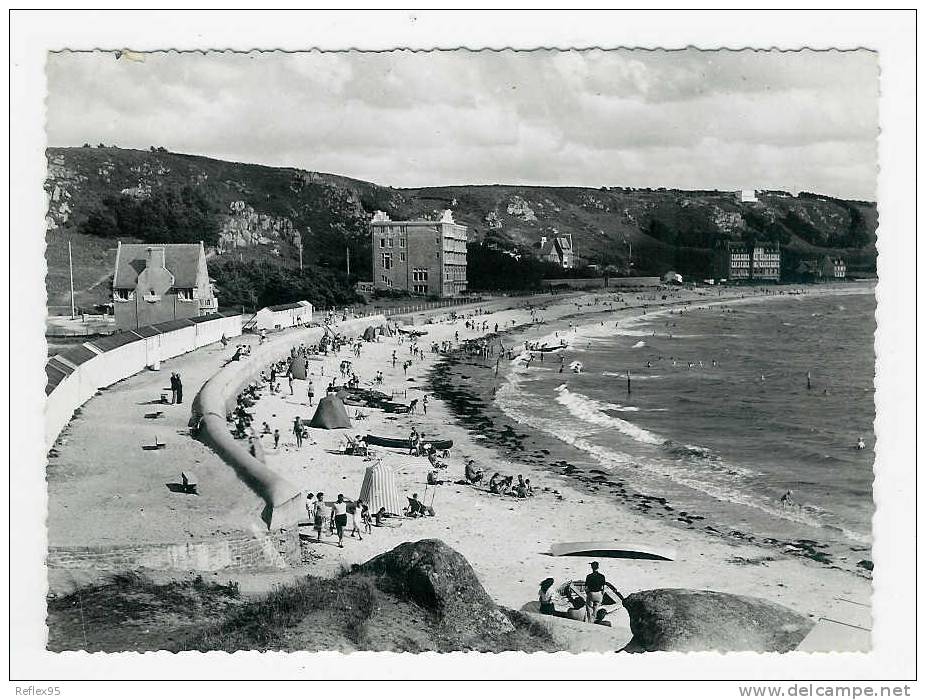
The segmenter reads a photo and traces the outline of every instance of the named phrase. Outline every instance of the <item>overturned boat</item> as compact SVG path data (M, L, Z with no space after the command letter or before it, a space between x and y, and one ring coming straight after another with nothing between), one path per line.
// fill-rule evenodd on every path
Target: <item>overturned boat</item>
M579 556L601 558L614 558L671 561L676 560L676 552L669 548L654 547L646 544L611 541L586 541L582 542L572 542L552 543L550 549L550 554L554 556Z

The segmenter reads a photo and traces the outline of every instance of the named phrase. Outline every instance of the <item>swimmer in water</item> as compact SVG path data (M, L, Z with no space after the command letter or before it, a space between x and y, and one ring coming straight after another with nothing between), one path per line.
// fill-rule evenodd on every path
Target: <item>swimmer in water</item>
M792 496L792 490L788 489L781 497L779 500L782 507L788 506L789 507L794 507L794 502Z
M863 438L860 436L857 441L856 448L857 450L861 450L865 449L866 445Z

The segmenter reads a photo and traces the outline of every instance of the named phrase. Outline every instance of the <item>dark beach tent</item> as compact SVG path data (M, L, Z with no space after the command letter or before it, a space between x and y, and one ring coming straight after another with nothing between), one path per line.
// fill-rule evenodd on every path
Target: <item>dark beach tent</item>
M295 379L304 380L307 378L307 370L305 358L301 355L297 355L291 362L289 369Z
M329 395L321 399L314 415L309 425L313 428L332 429L347 428L351 427L351 423L343 403L336 395Z
M363 339L368 342L374 342L376 335L376 330L374 326L370 326L363 332Z

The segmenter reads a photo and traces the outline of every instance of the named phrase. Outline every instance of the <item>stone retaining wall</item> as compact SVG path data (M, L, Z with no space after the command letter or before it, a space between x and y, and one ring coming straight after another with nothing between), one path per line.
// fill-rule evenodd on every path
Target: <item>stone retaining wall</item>
M175 544L68 546L50 547L47 556L47 567L117 571L145 568L167 570L187 570L212 571L229 568L283 568L301 563L298 528L291 528L258 536L246 535L227 539Z

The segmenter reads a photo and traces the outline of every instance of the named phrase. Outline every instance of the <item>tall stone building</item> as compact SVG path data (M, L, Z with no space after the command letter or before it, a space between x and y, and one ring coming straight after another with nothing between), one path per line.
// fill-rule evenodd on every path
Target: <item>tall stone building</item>
M777 243L757 242L751 246L744 242L732 241L726 241L715 250L714 273L717 278L731 281L757 280L768 281L778 281L780 277L780 267L781 258L780 249Z
M392 221L384 212L376 211L371 224L373 259L373 280L376 288L402 290L415 294L446 298L464 295L467 290L467 227L454 222L451 210L445 210L440 220Z

